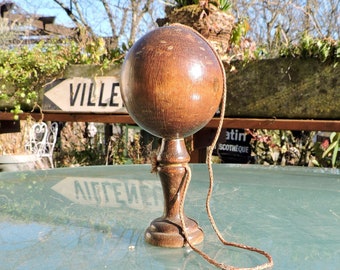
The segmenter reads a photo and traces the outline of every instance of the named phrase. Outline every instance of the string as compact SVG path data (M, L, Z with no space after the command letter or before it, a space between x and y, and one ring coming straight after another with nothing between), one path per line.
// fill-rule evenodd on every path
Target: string
M268 260L266 263L254 267L246 268L240 268L220 263L198 248L193 245L187 232L187 229L184 218L184 203L189 185L191 180L191 170L188 164L183 165L186 170L186 173L183 180L184 181L183 194L181 199L179 212L183 234L187 243L190 247L193 250L208 262L213 265L221 269L228 270L259 270L272 268L274 264L270 254L258 248L233 242L229 242L224 239L216 224L210 209L210 202L213 190L214 178L212 163L212 154L220 135L223 124L225 113L227 94L226 73L222 61L216 52L205 38L199 33L195 31L198 36L205 40L215 54L219 62L223 75L223 93L219 123L215 136L209 148L207 156L207 162L210 182L206 199L206 209L208 217L212 227L220 241L220 242L226 246L231 246L247 250L261 254ZM192 30L194 30L187 26L179 24L175 24Z

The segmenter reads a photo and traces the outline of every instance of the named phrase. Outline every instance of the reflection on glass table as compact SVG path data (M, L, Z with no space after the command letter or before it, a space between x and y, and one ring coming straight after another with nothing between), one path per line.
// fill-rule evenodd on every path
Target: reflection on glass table
M6 172L0 173L0 269L215 269L189 248L161 248L152 246L144 242L144 232L151 220L163 214L163 197L160 182L156 174L151 174L149 165L127 165L72 168L63 168L38 171ZM340 265L340 170L332 170L296 167L270 167L247 165L235 165L221 164L214 166L215 184L211 204L212 215L226 240L254 246L267 251L272 255L275 263L274 269L321 269L338 270ZM206 164L192 164L192 178L185 204L186 214L198 221L205 234L204 242L198 246L218 261L240 267L251 267L263 263L265 259L259 254L221 245L211 228L205 209L205 200L209 182Z

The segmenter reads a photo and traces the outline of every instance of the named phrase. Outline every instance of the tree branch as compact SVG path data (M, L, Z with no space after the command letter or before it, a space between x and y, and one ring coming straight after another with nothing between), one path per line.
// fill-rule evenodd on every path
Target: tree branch
M75 24L77 26L79 26L79 23L76 17L73 13L70 8L69 8L62 2L58 0L52 0L61 7L71 19Z

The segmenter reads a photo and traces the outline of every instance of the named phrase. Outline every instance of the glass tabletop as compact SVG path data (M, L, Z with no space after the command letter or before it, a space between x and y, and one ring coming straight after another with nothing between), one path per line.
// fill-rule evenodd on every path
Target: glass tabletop
M157 174L150 174L150 165L126 165L122 166L104 166L69 168L61 168L49 170L0 173L0 269L215 269L197 254L188 248L163 248L152 246L144 242L144 232L152 220L162 215L163 207L163 198L161 186ZM340 171L336 170L313 168L221 164L213 166L215 179L211 208L216 223L226 240L249 245L265 250L272 255L275 263L274 269L340 269ZM240 267L252 267L265 262L265 258L258 254L243 250L222 245L211 228L205 209L205 202L209 181L206 164L190 164L192 171L192 179L185 202L185 213L197 221L205 234L204 242L197 246L219 262Z

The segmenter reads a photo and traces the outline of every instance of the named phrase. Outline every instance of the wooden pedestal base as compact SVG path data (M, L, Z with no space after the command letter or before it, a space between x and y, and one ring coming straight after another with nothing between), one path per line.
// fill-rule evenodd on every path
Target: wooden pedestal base
M186 242L184 237L179 219L174 221L170 220L166 218L161 217L154 220L147 229L145 233L145 241L152 245L164 247L175 248L180 248L185 246ZM187 218L185 220L191 243L195 245L200 243L203 241L204 237L203 231L199 228L198 223L191 219Z
M180 209L180 204L183 198L183 181L186 181L186 166L190 159L183 139L163 139L160 151L157 158L158 164L157 168L160 178L163 190L164 202L164 211L163 216L152 221L145 233L145 240L152 245L166 247L183 247L186 243L185 238L183 234L181 222L179 213ZM185 217L186 230L192 243L197 244L203 241L204 235L197 222L187 217Z

